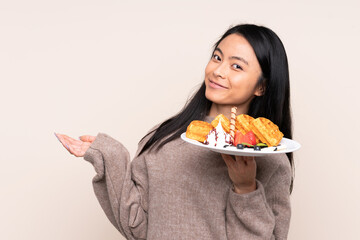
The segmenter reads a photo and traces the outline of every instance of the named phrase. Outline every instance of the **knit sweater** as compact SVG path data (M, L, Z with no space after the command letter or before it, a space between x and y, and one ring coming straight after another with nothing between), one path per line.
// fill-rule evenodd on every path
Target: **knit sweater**
M168 143L158 151L148 151L136 157L131 161L127 149L119 142L105 134L99 133L83 157L93 165L97 174L93 179L94 190L100 204L112 224L128 239L170 240L175 239L191 240L274 239L287 239L290 219L290 208L289 189L291 178L291 167L285 154L270 155L265 157L256 157L257 171L256 179L257 187L255 191L244 194L238 194L233 191L227 168L220 154L185 142L179 138ZM146 139L140 143L140 150Z

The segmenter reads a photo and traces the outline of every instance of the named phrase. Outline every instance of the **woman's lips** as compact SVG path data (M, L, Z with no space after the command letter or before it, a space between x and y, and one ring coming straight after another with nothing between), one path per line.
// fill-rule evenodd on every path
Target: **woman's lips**
M228 89L228 88L224 86L209 79L209 85L211 88L220 89Z

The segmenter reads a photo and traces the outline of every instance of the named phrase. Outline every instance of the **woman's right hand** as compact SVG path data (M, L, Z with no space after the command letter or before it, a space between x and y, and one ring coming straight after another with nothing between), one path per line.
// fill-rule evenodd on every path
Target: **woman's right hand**
M81 140L74 139L66 135L60 134L55 133L55 135L62 144L69 152L70 153L77 157L83 157L88 149L92 143L96 138L95 136L86 135L82 136L79 139Z

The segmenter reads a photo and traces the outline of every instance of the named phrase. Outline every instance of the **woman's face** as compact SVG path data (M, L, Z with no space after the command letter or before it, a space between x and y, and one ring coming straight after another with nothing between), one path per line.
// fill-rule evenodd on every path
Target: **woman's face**
M249 104L254 96L258 96L262 95L262 88L256 86L259 78L261 75L261 69L253 49L246 39L242 36L237 34L231 34L222 40L214 52L212 57L205 70L205 78L206 90L205 94L207 99L218 105L229 105L241 107L243 109L248 109Z

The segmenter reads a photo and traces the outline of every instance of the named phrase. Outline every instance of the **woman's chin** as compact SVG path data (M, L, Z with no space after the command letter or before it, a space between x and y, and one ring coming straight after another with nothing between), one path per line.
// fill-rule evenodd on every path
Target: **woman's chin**
M221 105L230 105L232 104L227 101L223 99L225 98L211 94L205 94L205 97L214 104Z
M214 103L221 104L223 104L224 100L223 102L223 97L218 94L213 92L214 91L209 90L211 91L206 90L205 95L206 98L210 101Z

